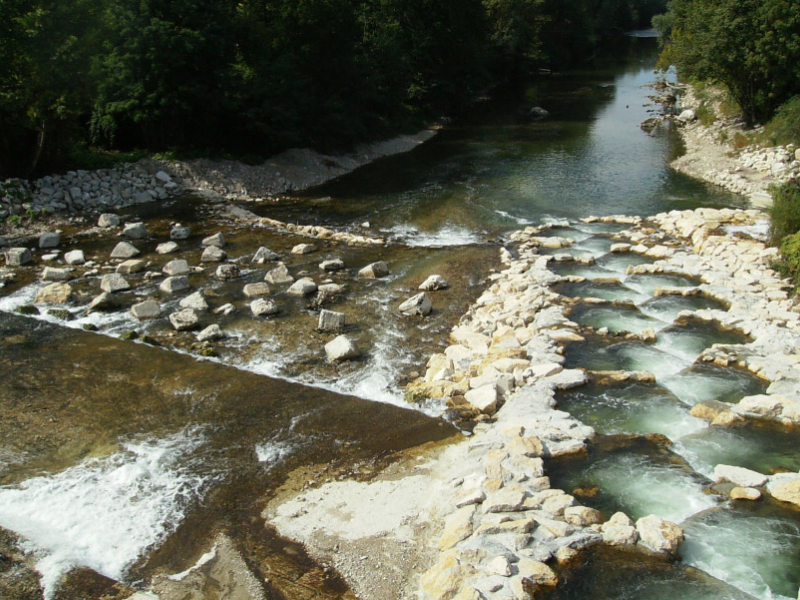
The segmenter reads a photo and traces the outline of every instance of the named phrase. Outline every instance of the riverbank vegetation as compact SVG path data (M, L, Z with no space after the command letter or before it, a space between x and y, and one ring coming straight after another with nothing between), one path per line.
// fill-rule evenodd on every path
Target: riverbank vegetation
M138 153L172 152L184 156L208 155L259 158L289 147L310 146L325 150L342 149L358 141L387 137L445 115L457 114L483 88L510 78L527 76L538 67L559 68L588 57L619 32L646 25L654 14L664 9L664 0L578 0L566 6L559 0L252 0L73 0L3 0L0 35L0 176L28 176L56 169L125 159Z
M800 182L794 180L781 186L773 186L770 190L773 200L773 204L770 210L771 221L770 234L770 240L772 244L780 248L782 261L777 267L786 275L792 278L796 286L800 286Z

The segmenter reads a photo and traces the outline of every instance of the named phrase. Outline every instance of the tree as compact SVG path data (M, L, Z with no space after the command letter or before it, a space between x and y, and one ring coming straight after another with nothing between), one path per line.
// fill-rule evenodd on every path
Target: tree
M794 0L673 0L670 6L670 15L660 23L671 27L671 36L663 51L662 64L675 64L682 76L717 82L725 86L742 109L745 121L750 125L769 118L781 103L800 91L800 80L796 67L800 60L800 4Z

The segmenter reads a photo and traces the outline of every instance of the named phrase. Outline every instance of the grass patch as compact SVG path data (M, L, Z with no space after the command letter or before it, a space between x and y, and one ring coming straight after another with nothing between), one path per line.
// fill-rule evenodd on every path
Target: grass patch
M712 105L707 101L702 101L696 111L696 118L706 127L713 125L717 120L717 115Z
M800 185L796 179L785 184L771 186L769 190L773 197L773 204L769 211L771 216L770 235L771 244L779 247L783 239L800 232Z

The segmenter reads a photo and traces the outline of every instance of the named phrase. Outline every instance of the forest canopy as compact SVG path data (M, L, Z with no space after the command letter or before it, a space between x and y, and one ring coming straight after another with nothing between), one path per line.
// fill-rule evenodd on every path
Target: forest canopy
M591 57L603 42L626 30L648 25L652 16L664 9L663 0L334 0L0 0L0 176L26 176L65 164L76 147L91 145L111 150L144 149L151 152L173 149L216 155L227 153L265 155L292 146L344 148L356 141L384 137L442 115L455 114L488 84L526 75L538 67L558 67Z

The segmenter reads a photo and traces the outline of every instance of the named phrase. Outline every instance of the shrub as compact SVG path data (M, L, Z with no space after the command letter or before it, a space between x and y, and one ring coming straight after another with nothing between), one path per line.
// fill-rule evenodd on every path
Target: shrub
M776 115L765 125L764 130L761 136L764 144L769 146L784 145L792 143L800 146L800 96L794 96L777 110Z
M706 127L708 127L715 123L717 119L716 113L711 104L703 100L697 109L696 114L698 120Z
M773 205L769 211L771 217L770 234L771 242L778 247L783 239L800 231L800 185L797 180L793 180L780 186L772 185L769 190L773 197Z
M800 287L800 231L783 239L780 246L783 263L785 267L786 274L791 277L797 286Z

